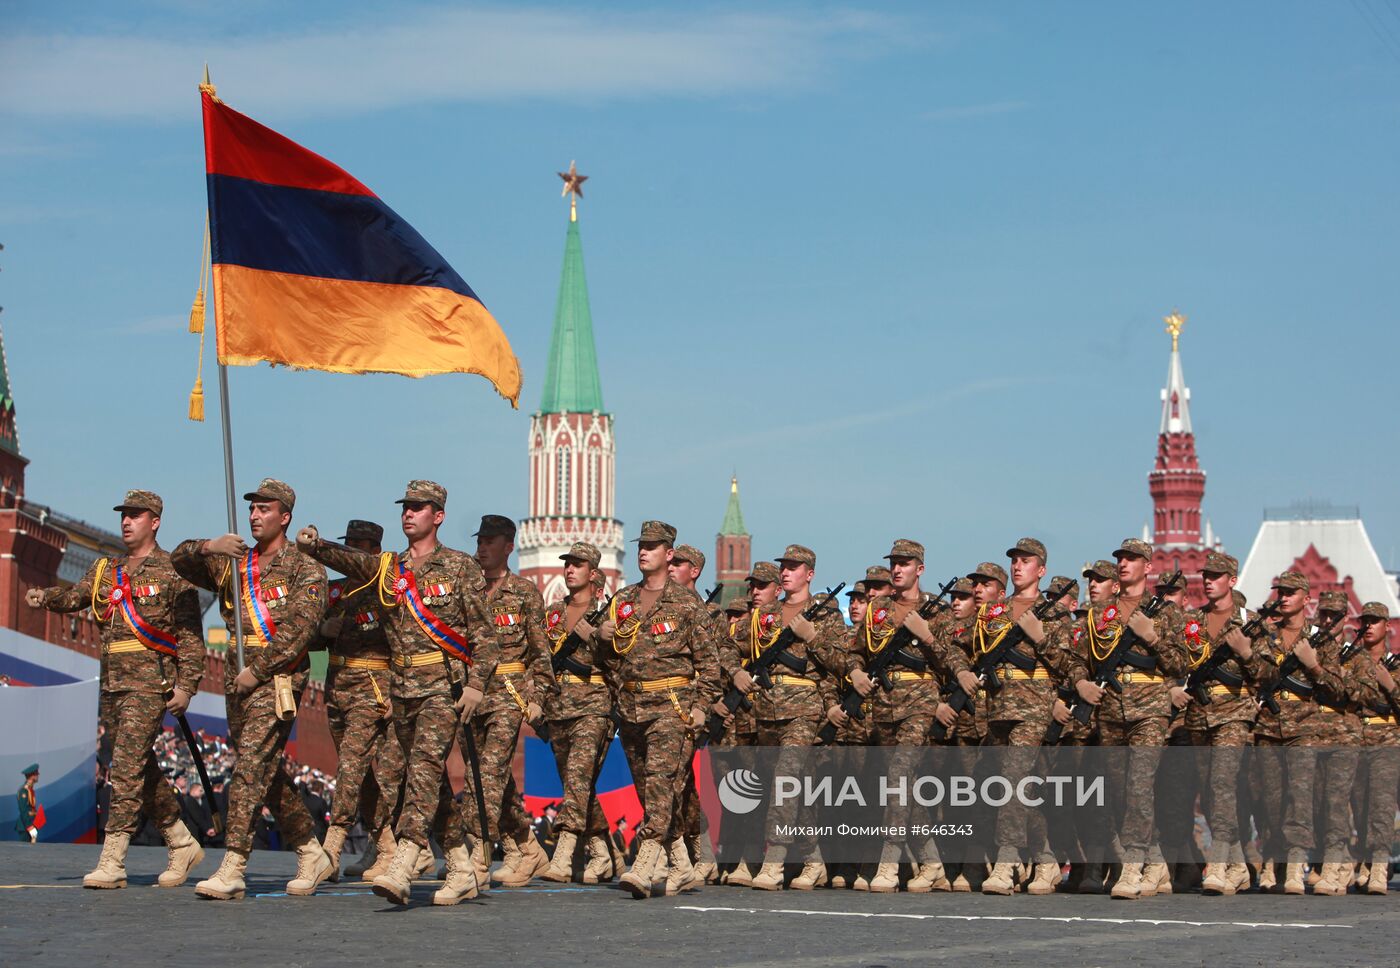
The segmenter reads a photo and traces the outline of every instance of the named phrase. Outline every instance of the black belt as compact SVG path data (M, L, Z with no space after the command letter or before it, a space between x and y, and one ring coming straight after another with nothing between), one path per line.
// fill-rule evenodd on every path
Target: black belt
M911 670L919 672L923 672L927 671L927 662L921 657L911 653L903 649L898 649L893 657L893 662Z
M1124 655L1122 660L1124 664L1138 670L1151 672L1157 670L1157 661L1155 656L1128 651Z
M1315 690L1313 685L1302 682L1290 676L1285 676L1282 683L1284 688L1294 695L1304 699L1310 699L1314 697Z
M1035 657L1025 655L1018 650L1013 648L1006 653L1003 658L1004 663L1010 665L1023 672L1030 673L1036 668L1036 661Z

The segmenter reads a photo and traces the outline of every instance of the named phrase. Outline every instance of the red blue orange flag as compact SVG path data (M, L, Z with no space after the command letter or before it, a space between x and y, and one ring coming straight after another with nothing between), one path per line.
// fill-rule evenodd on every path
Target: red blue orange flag
M467 283L420 234L359 181L334 164L234 110L205 90L202 96L218 361L226 365L251 365L261 362L343 373L387 372L413 376L458 372L484 375L516 407L521 387L520 366L500 325Z

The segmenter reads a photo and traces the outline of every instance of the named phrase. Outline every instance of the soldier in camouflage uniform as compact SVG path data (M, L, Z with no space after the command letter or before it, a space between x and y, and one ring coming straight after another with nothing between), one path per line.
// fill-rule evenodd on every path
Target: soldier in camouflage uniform
M990 696L989 725L985 746L1008 747L1001 770L1013 785L1033 771L1055 702L1057 685L1075 681L1078 666L1066 646L1071 616L1058 607L1043 621L1032 611L1041 599L1039 584L1046 572L1046 548L1037 538L1021 538L1006 552L1011 564L1012 593L1009 597L980 606L973 632L975 660L996 649L1015 626L1022 632L1019 644L1011 649L997 671L1001 687ZM994 868L982 886L982 893L1008 895L1015 891L1014 867L1028 849L1034 866L1034 877L1026 887L1027 893L1041 895L1053 893L1060 879L1060 866L1050 849L1042 814L1029 811L1015 797L998 812L996 824L997 851ZM968 577L976 590L994 577L987 574L992 569L984 565ZM1057 600L1063 593L1064 587L1056 590Z
M1156 823L1153 842L1164 855L1169 851L1174 861L1166 866L1169 875L1158 880L1155 886L1158 893L1171 894L1174 890L1178 871L1183 891L1199 887L1202 866L1195 860L1200 856L1195 844L1195 805L1199 794L1197 769L1189 749L1194 745L1182 712L1191 701L1182 676L1168 683L1169 711L1167 747L1178 751L1167 755L1156 775L1154 815ZM1183 611L1189 608L1186 577L1180 570L1157 576L1153 593ZM1153 886L1145 883L1141 886L1150 892Z
M1361 647L1346 647L1347 635L1343 624L1350 608L1346 594L1336 590L1319 593L1316 619L1320 626L1333 628L1331 636L1317 649L1320 662L1336 668L1343 691L1338 693L1322 685L1314 692L1320 709L1315 717L1318 752L1314 783L1314 830L1321 833L1321 862L1309 877L1315 895L1345 895L1354 871L1349 849L1352 830L1351 797L1363 743L1361 684L1353 677Z
M620 736L645 813L637 835L641 840L633 865L621 880L637 899L650 896L652 876L664 850L682 882L691 878L691 865L674 806L690 762L695 732L706 722L708 708L720 697L720 669L716 644L708 635L708 615L697 597L671 581L666 570L675 544L675 529L662 521L644 521L638 541L638 565L644 580L619 591L597 635L603 671L617 699L621 720Z
M514 549L515 523L506 516L487 514L480 520L476 558L487 581L486 605L499 634L500 658L481 703L465 727L473 730L479 756L489 830L482 833L471 771L467 772L463 796L456 803L444 776L439 807L440 816L455 810L456 823L448 823L440 838L447 853L461 844L464 830L472 839L471 847L479 877L487 874L491 842L500 840L505 862L491 874L491 883L504 887L520 887L545 870L550 860L533 834L530 819L515 781L512 767L522 722L539 722L546 699L557 690L549 660L549 647L545 636L543 601L534 583L508 571L509 556Z
M981 690L970 696L968 705L959 713L944 742L955 750L951 759L960 775L973 776L978 762L978 750L987 734L989 703L986 692ZM942 649L959 650L970 666L973 661L974 640L979 606L974 595L975 586L971 578L965 576L957 580L950 592L947 620L938 624L935 630L940 637ZM947 871L951 891L961 893L980 891L987 874L986 856L995 825L991 812L974 808L973 832L965 850L973 859L950 867Z
M1301 669L1283 681L1285 687L1276 694L1279 713L1261 708L1253 730L1257 750L1253 762L1252 786L1259 793L1254 802L1263 859L1259 885L1261 890L1273 890L1276 885L1275 862L1286 851L1287 863L1283 892L1290 894L1305 894L1303 868L1308 854L1314 847L1313 787L1315 774L1314 752L1318 742L1318 686L1340 696L1346 691L1335 663L1336 652L1317 651L1308 640L1317 629L1306 618L1310 582L1300 572L1286 571L1273 584L1281 605L1278 621L1254 648L1265 661L1263 686L1277 680L1281 665L1291 653L1301 664ZM1266 791L1281 791L1280 797Z
M1355 815L1362 866L1358 885L1369 895L1385 895L1388 890L1390 846L1394 836L1394 822L1397 806L1397 783L1400 779L1400 728L1397 724L1397 704L1400 700L1396 681L1384 661L1388 657L1389 611L1382 602L1367 602L1359 614L1362 652L1357 657L1353 678L1356 684L1356 694L1362 706L1364 753Z
M297 848L297 872L286 888L289 894L310 895L331 872L333 863L322 848L306 806L283 767L283 752L293 727L293 716L281 720L277 712L277 678L288 677L293 698L298 702L310 676L308 655L326 607L326 570L287 541L296 492L284 482L267 478L248 494L250 529L256 544L251 550L237 534L182 542L171 555L175 569L192 584L217 593L220 610L231 636L235 633L235 608L241 612L246 665L237 671L231 652L225 664L225 691L230 745L236 752L236 764L228 789L226 852L216 875L195 885L198 896L221 900L241 898L245 891L244 876L260 806L266 805L274 814L284 840Z
M863 709L864 716L860 719L847 716L842 712L839 703L827 710L827 717L838 728L834 744L840 746L865 746L869 736L872 705ZM857 644L855 632L862 626L868 601L868 591L864 580L857 580L847 592L847 617L851 627L846 630L844 645L847 654L843 663L843 668L850 669L850 656ZM850 887L858 872L856 864L842 863L830 866L828 886L834 889L844 889ZM849 676L844 676L839 686L842 691L849 688Z
M393 759L378 755L384 744L390 711L389 690L389 655L384 616L372 583L352 583L342 578L328 583L326 616L313 649L326 648L328 657L325 692L328 725L337 753L336 785L323 846L333 865L329 880L338 881L340 855L356 816L361 814L386 868L395 848L390 820L401 781L385 774ZM380 554L383 528L367 520L350 520L342 540L356 550L375 555ZM377 776L384 776L383 795Z
M1170 708L1169 683L1185 675L1187 659L1183 644L1184 612L1168 602L1153 619L1138 611L1144 599L1152 548L1147 541L1129 538L1115 552L1120 590L1112 604L1090 610L1070 637L1083 668L1076 684L1082 696L1097 703L1101 745L1126 748L1125 768L1109 772L1113 798L1123 804L1123 814L1119 834L1123 851L1122 871L1111 892L1115 899L1132 899L1155 894L1161 885L1170 883L1169 872L1154 838L1155 777L1162 747L1166 742ZM1130 628L1137 638L1118 674L1124 692L1104 691L1090 681L1098 662L1109 657L1121 636Z
M609 845L607 817L595 794L595 780L612 733L612 700L595 658L594 627L588 624L585 617L598 605L593 576L600 573L601 552L593 543L577 542L563 556L565 585L569 593L565 599L550 603L545 610L545 631L552 653L557 653L572 632L582 643L570 654L563 669L557 673L558 693L547 698L545 714L549 727L551 747L563 785L563 796L555 823L557 842L551 863L541 876L548 880L567 883L572 879L575 853L581 839L585 841L588 860L581 875L585 884L610 880L617 875Z
M438 533L445 516L447 489L432 481L414 479L406 487L400 520L409 547L404 552L373 555L322 540L314 526L302 529L296 540L305 553L358 582L372 582L386 619L391 658L390 694L393 726L406 760L403 802L396 830L397 847L387 872L373 880L374 893L400 905L407 903L421 852L428 849L430 832L439 804L447 757L461 725L480 703L500 656L499 635L486 599L486 581L475 558L439 544ZM433 904L454 905L479 893L475 864L467 847L459 844L448 852L446 883L433 897Z
M874 745L911 748L926 745L935 715L943 708L947 726L953 722L952 711L940 700L940 683L956 678L970 696L975 694L978 684L960 650L942 648L934 627L942 618L937 616L932 623L917 611L930 597L919 588L924 568L924 545L909 539L897 539L889 555L893 595L873 599L868 606L864 628L864 647L851 657L850 679L854 688L862 695L874 697ZM887 673L892 689L875 691L876 684L866 672L866 664L889 645L897 630L906 628L914 639L908 651L926 664L924 671L898 661ZM948 889L945 873L932 838L912 845L919 868L905 889L919 893ZM880 862L868 887L871 892L893 892L899 890L899 861L905 844L887 839L882 848ZM884 822L891 827L909 827L910 806L896 802L889 804ZM911 770L915 754L895 751L890 768L896 776Z
M97 558L79 582L67 588L30 589L26 594L27 604L56 612L74 612L90 606L101 630L103 658L100 683L104 720L112 745L109 773L111 794L103 847L97 868L82 879L84 888L121 888L126 886L125 855L143 812L154 822L168 846L168 867L158 877L159 887L179 886L204 854L181 819L178 800L156 764L152 747L166 713L183 714L196 691L204 670L204 648L197 591L174 571L169 554L156 543L164 502L151 491L131 490L114 510L120 513L122 539L128 553L120 558ZM165 691L173 685L169 700Z
M848 659L842 642L846 631L836 603L829 603L813 621L803 615L814 604L810 588L817 557L809 547L790 543L777 561L783 597L780 601L754 610L745 639L731 644L742 651L744 660L754 662L783 635L784 629L792 629L793 640L786 652L806 668L803 674L778 663L770 673L772 689L757 688L753 701L759 745L792 751L779 754L778 772L792 774L800 768L800 751L812 746L830 707L837 704L837 683L844 675ZM767 825L772 831L761 867L751 886L761 890L782 890L784 885L784 863L790 850L801 857L805 865L790 886L798 890L811 890L826 883L826 870L813 843L794 840L793 835L777 832L798 822L795 802L769 808ZM741 668L731 680L740 690L753 691L757 681Z

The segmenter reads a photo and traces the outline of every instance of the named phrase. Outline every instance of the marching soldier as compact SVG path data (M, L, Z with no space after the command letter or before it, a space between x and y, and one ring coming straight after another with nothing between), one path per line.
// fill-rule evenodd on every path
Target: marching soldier
M956 581L949 595L948 620L939 624L938 630L945 649L958 649L970 666L974 658L974 641L979 607L975 599L973 581L965 576ZM955 723L949 732L947 743L957 751L951 757L962 775L972 776L977 764L977 751L987 735L989 706L985 691L980 690L970 696L968 706L959 712ZM968 860L956 865L946 873L951 877L950 888L953 892L964 893L982 889L987 873L986 854L990 839L987 825L974 822L974 831L969 841ZM988 811L979 811L985 817Z
M868 742L872 706L863 704L863 718L857 719L845 715L841 709L838 702L827 710L827 718L838 727L834 745L841 746L864 746ZM849 669L851 655L859 643L854 633L862 627L868 600L867 587L863 579L856 581L846 594L848 600L847 615L851 628L846 631L844 645L846 656L843 663L843 668ZM844 863L831 866L828 885L833 889L844 889L850 887L858 872L858 865ZM842 677L841 690L850 688L848 677Z
M402 781L401 762L397 776L390 771L396 758L383 755L390 712L389 655L383 610L372 583L352 583L340 578L328 584L326 617L321 624L319 646L329 652L325 691L328 725L338 756L334 796L323 846L333 865L330 881L338 881L340 856L349 830L358 814L362 817L384 867L367 878L383 873L395 850L391 817ZM375 555L381 553L382 526L368 521L351 519L341 540L356 550Z
M691 876L691 864L673 807L690 763L694 734L706 721L708 708L720 695L720 670L716 645L708 636L707 614L696 596L670 581L667 570L676 538L675 528L658 520L644 522L638 540L638 564L643 580L618 592L597 635L604 671L618 699L621 741L643 802L644 817L637 835L641 840L634 863L621 880L638 899L650 896L652 876L664 851L683 880Z
M265 805L273 812L285 840L297 847L298 871L286 887L288 894L309 895L331 873L332 864L315 835L315 828L303 800L283 769L282 756L293 725L295 708L309 677L308 653L325 609L326 571L288 542L286 534L294 509L295 491L284 482L268 478L243 497L249 504L249 524L256 545L251 550L239 535L231 533L212 539L192 539L181 543L171 555L174 568L193 585L216 592L229 635L235 634L235 608L242 613L246 665L239 671L232 660L225 663L225 687L229 740L237 755L229 787L225 854L216 875L195 885L197 895L222 901L245 896L244 877L260 806Z
M1166 844L1176 861L1177 869L1183 872L1183 888L1199 886L1201 867L1193 861L1197 853L1194 841L1194 806L1197 800L1199 780L1193 757L1185 751L1194 745L1182 713L1190 701L1183 678L1168 683L1168 696L1170 704L1167 746L1179 750L1179 756L1169 753L1156 778L1156 801L1154 809L1157 825L1154 850L1160 853ZM1159 575L1153 593L1179 609L1187 609L1187 580L1181 571ZM1150 866L1145 869L1139 896L1173 892L1172 865ZM1155 879L1148 876L1149 872L1156 875Z
M1362 888L1369 895L1384 895L1388 892L1390 844L1393 838L1396 809L1397 782L1400 778L1400 728L1397 724L1397 704L1400 700L1396 682L1388 666L1389 611L1382 602L1367 602L1360 611L1360 649L1355 676L1363 709L1364 769L1364 793L1355 817L1365 882Z
M1312 883L1314 895L1344 896L1351 881L1354 870L1350 854L1350 842L1352 833L1351 798L1364 739L1361 715L1363 693L1369 684L1355 678L1361 647L1346 647L1343 623L1349 610L1349 600L1344 592L1333 590L1319 593L1316 619L1320 625L1334 631L1318 649L1320 661L1336 667L1342 691L1338 694L1323 684L1317 688L1316 742L1323 750L1316 765L1314 788L1314 828L1322 833L1320 876Z
M152 747L166 713L184 714L204 672L204 645L197 591L176 573L169 554L156 543L163 510L162 498L150 491L131 490L114 509L120 514L125 557L96 559L79 582L69 588L30 589L25 596L29 606L70 613L90 606L101 630L103 659L101 685L112 749L109 773L111 796L103 849L97 867L83 879L84 888L123 888L127 882L124 862L131 838L138 830L142 808L160 830L169 850L168 865L156 882L163 887L179 886L204 854L181 819L178 799L156 764Z
M864 628L865 647L852 656L851 683L862 696L873 696L874 704L874 745L913 748L925 745L936 713L942 705L951 723L951 711L940 700L939 675L946 681L955 677L969 695L974 695L979 685L960 651L942 649L930 622L918 612L930 597L919 587L924 568L924 545L909 539L897 539L889 555L893 595L873 599L868 606ZM866 672L866 664L883 650L901 627L913 637L912 647L925 669L915 669L906 662L886 673L894 688L873 693L875 683ZM949 887L934 842L930 839L916 846L917 871L906 887L917 894ZM886 839L877 869L868 886L871 892L893 892L899 890L899 860L904 846L900 841ZM909 807L892 804L885 819L890 828L908 828ZM912 767L914 753L896 751L890 768L897 773Z
M540 875L548 880L567 883L573 878L574 854L581 838L585 841L587 860L582 873L584 883L606 882L622 872L614 866L606 815L595 794L595 779L610 742L612 701L595 656L594 628L585 619L596 606L595 574L600 574L601 553L595 545L577 541L562 558L567 597L545 608L545 633L556 655L572 634L580 640L557 673L558 691L545 701L552 749L563 785L563 795L555 825L558 839L550 866Z
M786 652L807 670L801 674L786 666L771 675L772 689L758 688L753 702L760 746L797 750L812 747L829 708L837 703L836 677L843 673L847 659L842 644L845 628L836 605L830 605L812 621L803 614L813 606L810 585L815 572L816 554L808 547L790 543L777 561L783 596L780 602L754 611L747 657L754 662L767 649L775 646L784 629L791 629L795 639ZM797 890L811 890L827 882L826 870L814 843L795 842L791 834L774 833L767 847L763 863L751 886L760 890L782 890L784 885L784 863L790 848L799 848L805 864L791 886ZM770 808L768 827L779 832L795 823L796 805ZM740 690L753 691L757 682L742 668L732 678ZM779 770L785 773L782 763L800 767L800 757L780 753Z
M492 841L500 840L505 862L491 874L491 883L504 887L521 887L546 869L550 860L532 832L530 820L511 770L522 722L539 722L545 701L557 689L549 662L542 599L534 583L510 572L508 563L517 529L512 519L489 513L481 518L476 556L487 582L486 605L499 635L500 657L480 705L464 727L475 731L489 831L481 832L472 775L468 770L464 794L456 804L444 777L439 811L457 810L457 823L449 823L441 839L447 853L461 844L463 830L474 833L473 853L479 878L487 874Z
M405 552L374 555L321 540L315 526L303 527L296 540L304 552L357 582L372 582L388 623L386 631L391 651L391 700L394 729L407 761L395 854L386 873L373 880L374 893L395 903L406 904L420 853L428 848L430 830L438 808L447 757L461 723L473 715L500 657L499 637L486 600L486 581L475 558L440 544L437 536L445 515L447 489L432 481L413 480L400 500L402 530L409 543ZM434 905L453 905L477 895L476 866L466 846L458 844L448 854L446 884L432 896Z

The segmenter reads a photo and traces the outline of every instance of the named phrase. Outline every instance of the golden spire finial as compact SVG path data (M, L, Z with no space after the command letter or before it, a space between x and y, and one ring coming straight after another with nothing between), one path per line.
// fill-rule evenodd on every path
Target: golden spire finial
M1166 325L1166 332L1172 336L1172 352L1178 352L1179 336L1188 318L1175 309L1168 316L1162 317Z
M210 98L217 103L221 103L218 98L216 89L211 80L208 65L209 64L205 63L203 80L199 85L199 89L201 93L209 95Z
M737 494L737 475L733 475L731 479L731 494Z
M589 176L578 174L575 163L572 159L568 172L558 172L559 177L565 182L561 195L570 195L570 222L577 222L577 199L583 196L582 184Z

